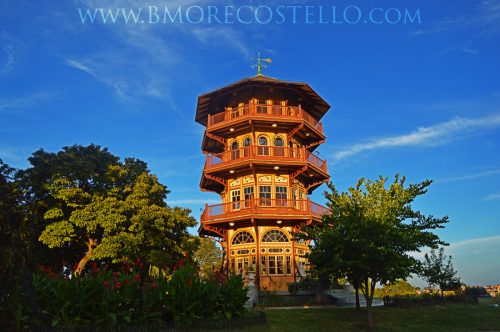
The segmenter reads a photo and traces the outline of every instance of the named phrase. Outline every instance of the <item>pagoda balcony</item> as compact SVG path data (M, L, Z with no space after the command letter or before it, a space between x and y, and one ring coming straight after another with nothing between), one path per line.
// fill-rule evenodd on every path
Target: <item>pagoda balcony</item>
M327 167L327 162L319 158L304 147L288 147L266 146L257 146L253 145L217 154L210 154L206 155L205 170L209 171L221 169L231 166L253 162L257 163L292 164L306 164L310 165L324 173L328 174Z
M322 216L328 213L328 208L308 200L300 200L259 198L214 205L206 205L205 209L201 217L201 223L222 224L228 225L238 221L248 221L252 219L279 221L284 222L292 220L305 221L321 221Z
M232 108L228 108L223 112L211 115L208 115L207 130L225 126L248 118L282 122L283 121L298 120L303 121L323 136L322 123L310 115L307 111L303 110L301 106L286 106L278 105L258 104L251 102L240 106Z

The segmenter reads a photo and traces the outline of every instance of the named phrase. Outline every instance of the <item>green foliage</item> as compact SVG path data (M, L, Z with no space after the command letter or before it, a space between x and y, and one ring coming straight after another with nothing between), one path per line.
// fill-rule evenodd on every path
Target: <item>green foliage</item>
M433 248L429 254L425 254L421 272L421 276L428 282L429 286L439 286L441 291L452 290L459 288L461 285L460 278L456 277L457 271L454 270L451 260L451 256L447 257L444 253L444 249L442 246L437 253Z
M228 319L242 315L245 311L244 305L247 300L246 291L241 276L232 275L226 279L222 279L211 276L208 278L202 278L197 272L196 267L192 264L183 265L181 260L181 264L173 274L167 285L167 308L173 315L178 325L187 325L204 318L221 319Z
M100 270L96 263L92 263L92 271L77 278L64 279L42 265L40 271L33 276L33 284L37 292L42 310L42 325L72 329L79 326L118 327L131 324L141 326L152 324L158 326L175 322L179 327L199 322L204 319L226 320L243 315L246 311L244 305L247 299L243 279L239 276L232 276L228 278L201 278L193 264L184 265L182 260L177 264L177 268L169 278L152 278L143 268L143 263L138 260L132 265L126 264L118 271Z
M298 291L307 291L319 289L321 288L321 284L319 280L308 277L307 277L293 283L289 283L288 286L289 294L294 295L298 293Z
M158 325L162 324L165 313L164 307L166 283L165 279L159 278L149 278L146 273L142 271L142 264L139 260L134 266L125 266L119 271L98 270L97 265L93 263L93 272L77 278L66 279L59 277L48 268L41 266L41 272L35 273L33 277L33 284L38 296L42 310L42 324L54 327L73 328L88 325L106 327L123 325L132 323L138 325L154 322Z
M208 238L202 238L198 238L199 242L199 246L193 256L194 261L196 262L199 268L199 272L201 276L206 277L211 275L218 270L223 256L223 252L221 248L217 246L216 242L212 239Z
M376 288L374 296L380 298L387 296L394 296L411 295L415 295L417 288L413 286L405 280L396 280L395 282L383 284L382 288Z
M196 243L188 233L186 228L195 226L196 220L189 215L190 210L177 207L169 207L164 201L169 192L147 168L146 162L126 157L123 163L115 156L95 145L86 147L78 146L66 147L56 154L41 150L34 153L30 160L32 167L18 173L19 181L24 191L30 218L39 226L39 240L49 248L61 248L57 253L68 261L80 261L78 272L82 271L88 260L132 261L137 256L144 257L147 264L158 266L170 266L187 251L191 251L196 247ZM54 267L59 263L52 259ZM87 252L82 259L81 252Z
M13 179L14 170L0 160L0 282L0 325L7 330L19 330L27 328L27 324L33 313L33 291L31 286L29 270L32 264L32 250L30 228L24 217L18 186Z
M330 213L324 216L322 226L306 229L306 236L316 243L309 256L311 262L322 274L326 273L334 277L346 277L353 286L362 290L369 308L372 302L376 283L386 283L401 279L406 279L410 274L418 271L419 262L410 253L419 251L423 247L435 247L444 243L431 231L442 227L448 221L447 216L441 219L423 215L422 213L413 209L411 205L416 197L424 194L431 181L427 180L421 183L406 185L405 179L396 175L393 183L386 188L387 178L381 177L375 181L360 179L355 187L349 188L347 192L339 193L334 184L329 184L330 191L325 193Z

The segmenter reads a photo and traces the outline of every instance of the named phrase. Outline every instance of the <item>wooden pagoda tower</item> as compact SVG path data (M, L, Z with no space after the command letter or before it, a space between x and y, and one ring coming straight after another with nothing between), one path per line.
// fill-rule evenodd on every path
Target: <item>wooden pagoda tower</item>
M207 156L200 184L201 190L215 192L221 195L222 203L206 207L201 216L200 235L215 237L221 241L225 251L225 266L228 272L239 273L256 270L256 283L263 291L287 290L287 284L305 276L307 262L303 255L308 252L308 243L294 239L294 235L303 227L320 222L326 208L311 201L307 195L329 179L326 161L320 159L313 151L325 141L321 119L330 107L308 84L283 81L261 75L260 68L257 76L244 79L199 97L195 121L206 127L202 143L202 151Z

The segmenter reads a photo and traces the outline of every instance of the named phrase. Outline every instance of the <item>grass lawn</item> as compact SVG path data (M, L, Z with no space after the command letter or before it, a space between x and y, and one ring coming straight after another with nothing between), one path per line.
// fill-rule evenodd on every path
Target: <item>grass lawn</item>
M386 308L380 307L374 308L373 315L375 327L374 331L432 332L437 331L449 332L494 331L500 332L500 307L494 307L489 304L467 305L450 304L418 308ZM318 332L327 331L331 332L340 331L364 331L366 326L366 311L357 312L350 308L333 308L331 309L270 310L266 311L268 319L267 326L255 326L244 331L271 331L282 332L291 331L295 332L304 331Z

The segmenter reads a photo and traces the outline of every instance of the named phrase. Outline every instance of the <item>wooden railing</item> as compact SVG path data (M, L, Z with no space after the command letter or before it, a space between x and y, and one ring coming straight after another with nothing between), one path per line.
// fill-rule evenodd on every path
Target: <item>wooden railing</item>
M259 198L252 199L214 205L206 205L201 217L201 222L208 222L219 221L226 218L230 219L254 215L261 217L261 218L267 215L272 216L283 216L284 219L287 216L298 216L313 217L319 219L328 212L328 208L308 200Z
M223 165L228 165L235 162L246 160L268 160L270 159L279 161L280 160L308 162L321 169L322 171L327 172L327 165L326 161L321 159L303 147L294 147L260 146L253 145L217 154L208 154L206 157L205 169L209 169Z
M302 119L311 125L316 129L322 133L322 123L318 121L300 106L284 106L278 105L258 104L251 102L240 106L228 109L223 112L212 115L208 115L208 121L207 128L209 129L222 123L227 123L242 117L247 116L267 117L274 118Z

